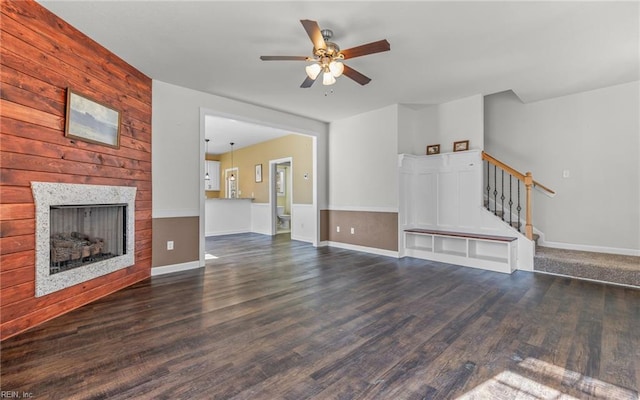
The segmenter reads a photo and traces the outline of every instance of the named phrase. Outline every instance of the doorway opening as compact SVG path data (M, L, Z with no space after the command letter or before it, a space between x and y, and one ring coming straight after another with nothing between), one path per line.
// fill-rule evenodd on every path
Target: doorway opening
M271 185L270 192L272 193L270 202L272 219L272 234L290 233L293 221L292 208L293 186L293 168L292 157L270 161L270 171L273 178L270 179Z
M200 247L201 251L200 264L204 266L205 254L205 238L248 232L274 236L288 231L291 238L317 245L319 235L317 197L318 146L317 141L322 132L305 129L301 130L282 124L275 124L201 108L201 180L200 190L204 192L204 196L200 195ZM235 168L236 176L235 187L229 187L229 167ZM235 162L230 162L229 145L232 141L235 145ZM212 189L213 171L217 171L216 189ZM234 201L220 201L230 198L235 193ZM282 164L278 173L277 163ZM280 183L276 189L276 178Z

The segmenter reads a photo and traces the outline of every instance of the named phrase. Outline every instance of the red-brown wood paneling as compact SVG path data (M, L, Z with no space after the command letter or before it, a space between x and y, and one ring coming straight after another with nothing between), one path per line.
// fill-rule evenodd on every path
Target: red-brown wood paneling
M140 72L35 2L2 0L0 7L0 159L0 338L4 339L150 276L151 256L151 79ZM136 216L135 265L112 273L39 298L35 298L35 210L30 185L32 181L89 184L137 187ZM122 116L120 148L116 149L64 137L66 95L68 87L119 110Z

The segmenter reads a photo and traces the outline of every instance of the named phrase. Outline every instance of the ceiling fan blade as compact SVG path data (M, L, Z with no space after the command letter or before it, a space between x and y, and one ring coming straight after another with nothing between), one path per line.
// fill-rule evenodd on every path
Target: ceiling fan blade
M386 39L378 41L369 43L344 50L341 51L345 59L353 58L370 54L382 52L390 50L390 43Z
M310 59L310 57L302 56L260 56L260 59L264 61L279 61L283 60L290 61L306 61Z
M315 81L315 80L310 78L307 76L305 80L303 82L300 87L303 88L308 88L312 86Z
M316 21L308 20L300 20L303 26L311 40L313 44L315 49L326 49L326 44L319 27Z
M344 65L344 69L343 74L344 75L350 78L358 83L362 85L364 85L368 84L371 80L372 79L364 75L350 67L346 65Z

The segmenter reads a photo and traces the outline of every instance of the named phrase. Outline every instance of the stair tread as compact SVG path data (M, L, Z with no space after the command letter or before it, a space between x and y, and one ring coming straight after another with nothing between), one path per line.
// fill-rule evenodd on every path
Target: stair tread
M591 279L606 282L636 286L640 286L640 257L611 254L552 248L538 246L534 258L534 271L545 272L578 278Z
M616 268L621 269L628 269L640 272L640 257L605 253L590 252L578 250L561 249L542 246L538 246L535 256L535 259L561 260L566 262L570 262L582 264L590 264Z

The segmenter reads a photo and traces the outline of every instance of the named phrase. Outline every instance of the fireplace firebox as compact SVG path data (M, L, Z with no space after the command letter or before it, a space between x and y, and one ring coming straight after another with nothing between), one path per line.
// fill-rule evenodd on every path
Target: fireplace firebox
M97 205L51 205L50 210L50 230L51 234L50 247L50 274L54 274L126 254L126 204L101 204Z

